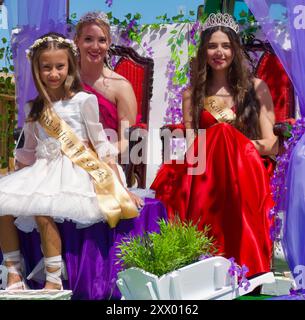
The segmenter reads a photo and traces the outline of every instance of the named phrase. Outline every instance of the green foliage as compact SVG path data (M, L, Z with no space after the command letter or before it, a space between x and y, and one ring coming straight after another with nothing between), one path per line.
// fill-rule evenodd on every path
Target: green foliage
M178 86L183 87L188 83L189 77L189 62L195 55L197 51L199 43L200 37L199 32L191 33L192 41L188 43L188 51L187 62L181 65L181 58L184 52L182 49L183 44L185 40L185 32L182 31L186 28L185 22L192 22L191 20L184 18L180 15L180 20L175 19L178 17L173 17L171 21L177 23L177 22L181 23L177 29L171 31L171 36L167 43L171 50L171 60L174 64L175 68L175 75L172 80L173 84ZM208 15L204 14L200 18L200 22L204 22ZM193 16L195 15L194 11L190 11L188 16Z
M242 31L240 32L240 36L242 39L243 43L245 43L255 38L256 31L257 32L260 28L259 24L258 26L255 19L255 18L250 12L248 13L244 11L241 11L240 14L240 18L238 21L238 22L242 28Z
M0 147L1 151L0 158L0 169L8 168L9 164L9 158L13 156L13 152L15 145L13 136L16 123L15 119L16 107L14 99L15 93L15 84L13 80L13 74L10 72L14 72L14 67L11 62L12 60L12 54L11 49L6 38L1 39L2 44L0 48L0 58L5 66L0 69L0 104L1 108L0 121Z
M210 227L205 227L204 231L199 231L191 222L185 223L177 219L169 224L163 219L158 222L160 229L160 233L153 232L151 233L146 233L142 236L128 237L122 240L118 247L120 251L117 255L125 268L135 267L140 268L155 275L160 276L169 272L198 261L199 257L203 255L207 257L216 253L216 249L213 243L213 238L208 238L207 233Z
M7 45L8 42L6 38L1 38L2 44L0 50L0 58L4 63L2 64L6 65L0 69L0 93L9 94L14 94L15 90L15 85L13 81L13 76L9 73L14 71L14 67L11 62L12 60L12 56L11 47Z
M286 123L285 126L286 130L284 131L283 136L288 139L288 138L292 137L292 132L291 134L292 129L292 125L288 123Z

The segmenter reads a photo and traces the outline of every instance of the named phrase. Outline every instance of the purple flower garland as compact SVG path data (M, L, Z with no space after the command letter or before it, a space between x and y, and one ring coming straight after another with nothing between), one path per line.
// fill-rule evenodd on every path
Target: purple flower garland
M279 212L285 210L285 205L287 190L287 185L286 176L292 152L297 143L305 132L305 118L297 120L295 124L293 125L290 133L291 136L285 144L284 142L285 152L277 157L277 165L271 180L271 189L274 201L275 201L275 206L270 210L269 217L274 220L273 226L272 226L270 231L271 235L271 239L274 241L279 241L282 224L282 220L279 216Z
M170 60L167 65L166 75L168 79L167 88L167 93L166 93L168 100L168 106L164 120L165 124L174 124L181 123L183 119L182 106L182 93L189 84L182 85L174 83L173 79L178 71L174 61ZM196 21L193 25L190 31L190 43L195 46L197 46L199 38L198 33L200 26L200 22ZM190 77L190 70L186 74L189 79Z
M305 290L303 289L290 289L289 295L294 297L295 300L305 300Z
M228 259L231 263L230 268L229 266L228 272L231 278L231 285L234 286L235 284L235 279L237 278L239 288L243 288L244 285L244 290L246 291L248 290L250 285L250 281L246 278L246 274L247 274L249 270L247 266L243 264L242 266L238 265L235 261L235 258L231 257L233 258ZM212 255L201 255L198 260L204 260L213 257Z
M165 123L168 124L173 124L180 123L182 119L182 110L181 106L182 100L182 91L184 90L185 86L182 87L176 84L174 84L173 79L175 75L175 70L176 68L173 61L171 60L170 60L167 65L166 75L168 79L167 86L167 93L166 93L168 100L168 107L166 110Z
M238 287L242 289L244 285L244 290L247 291L250 285L250 281L246 278L246 274L247 274L249 270L247 266L246 268L246 265L239 266L235 261L235 257L234 259L233 257L228 260L231 262L231 265L228 271L229 274L231 278L231 284L234 285L235 281L235 277L237 276L238 283Z

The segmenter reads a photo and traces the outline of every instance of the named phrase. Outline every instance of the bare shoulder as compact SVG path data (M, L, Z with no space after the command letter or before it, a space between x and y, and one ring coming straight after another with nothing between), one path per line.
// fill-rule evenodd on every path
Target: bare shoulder
M107 71L105 73L106 77L110 78L111 79L117 79L126 80L123 76L119 74L112 70L107 69Z
M257 78L254 78L253 80L255 92L256 92L256 95L260 103L261 107L261 111L265 111L264 110L273 112L273 107L274 109L272 97L270 91L266 82L261 79Z
M265 81L259 78L254 77L253 80L254 88L257 93L261 93L265 91L265 92L268 91L269 93L269 89L268 86Z
M187 87L183 92L182 95L184 100L185 99L190 99L192 95L192 89L191 87Z
M127 81L126 78L114 71L107 68L104 68L103 73L104 77L111 81L112 80L123 80Z
M183 91L182 96L182 107L184 115L184 119L185 123L188 119L190 120L192 116L191 105L192 105L191 101L192 93L192 88L190 87L188 87Z
M110 71L110 73L106 75L107 79L107 80L112 88L116 90L129 90L132 88L131 84L126 78L119 74L113 71Z

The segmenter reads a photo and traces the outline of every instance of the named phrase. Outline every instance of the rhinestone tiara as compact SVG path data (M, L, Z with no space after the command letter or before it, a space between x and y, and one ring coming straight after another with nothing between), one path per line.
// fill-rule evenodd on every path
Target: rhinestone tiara
M213 14L210 14L204 23L201 28L201 31L205 31L207 29L218 26L222 26L230 28L236 32L234 33L238 33L239 31L239 26L231 15L227 13L224 14L220 13L216 13L218 14L211 13Z
M93 12L88 12L81 17L79 21L79 23L89 22L92 21L96 20L100 20L109 25L110 24L109 21L107 14L103 12L99 11L91 11Z

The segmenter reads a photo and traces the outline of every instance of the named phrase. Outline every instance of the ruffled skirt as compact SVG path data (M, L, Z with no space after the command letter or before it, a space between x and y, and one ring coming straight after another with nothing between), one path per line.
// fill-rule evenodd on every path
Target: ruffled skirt
M12 215L17 217L15 224L23 231L30 232L36 226L34 216L44 215L53 217L58 222L65 220L70 220L84 226L105 220L104 214L99 207L91 176L84 170L70 161L65 155L61 155L52 161L44 158L39 159L31 166L22 169L0 178L0 216L5 215Z

